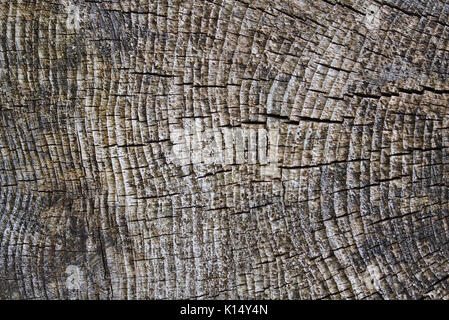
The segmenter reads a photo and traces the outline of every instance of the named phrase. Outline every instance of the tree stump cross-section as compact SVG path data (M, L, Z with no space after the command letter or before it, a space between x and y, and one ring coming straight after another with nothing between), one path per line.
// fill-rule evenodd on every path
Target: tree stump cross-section
M449 299L449 3L441 0L93 0L0 0L0 299Z

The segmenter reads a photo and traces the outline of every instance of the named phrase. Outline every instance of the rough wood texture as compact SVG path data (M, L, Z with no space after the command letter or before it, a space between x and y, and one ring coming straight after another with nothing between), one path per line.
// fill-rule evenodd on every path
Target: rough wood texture
M291 299L449 298L449 212L448 199L449 157L449 2L442 0L206 0L173 1L163 0L0 0L0 298L14 299L274 298ZM228 154L209 162L204 154L210 145Z

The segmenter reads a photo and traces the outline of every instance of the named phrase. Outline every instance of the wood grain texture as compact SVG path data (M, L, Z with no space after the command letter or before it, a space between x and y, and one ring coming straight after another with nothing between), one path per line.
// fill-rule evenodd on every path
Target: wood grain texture
M442 0L187 0L0 0L0 299L253 299L449 299L449 21L449 2ZM227 151L231 161L205 162L205 133L209 132L217 150ZM181 161L172 153L176 146L184 148L187 156ZM267 148L274 158L264 159L258 151ZM276 139L264 132L275 127ZM175 134L181 132L182 142L176 142Z

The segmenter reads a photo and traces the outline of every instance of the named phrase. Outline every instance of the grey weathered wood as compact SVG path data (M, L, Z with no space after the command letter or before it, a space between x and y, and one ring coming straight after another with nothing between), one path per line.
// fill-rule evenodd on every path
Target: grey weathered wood
M442 0L336 0L192 0L186 1L0 0L0 298L7 299L281 298L378 299L449 298L449 230L448 223L449 131L449 4ZM204 163L207 142L201 140L207 132L217 134L216 146L232 155L231 162ZM187 152L187 158L179 160L173 152L176 146ZM264 133L276 129L279 139ZM182 142L174 141L180 130ZM233 132L226 141L224 132Z

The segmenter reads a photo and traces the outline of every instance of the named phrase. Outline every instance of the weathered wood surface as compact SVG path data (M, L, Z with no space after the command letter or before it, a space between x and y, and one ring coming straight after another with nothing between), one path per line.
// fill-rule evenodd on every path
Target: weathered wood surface
M275 298L292 299L449 298L449 228L448 224L449 130L449 3L442 0L254 0L160 1L142 0L0 0L0 298L11 299ZM205 132L213 133L215 148L229 152L227 160L205 162ZM176 146L187 152L181 161L173 151ZM269 160L259 153L267 148ZM275 128L275 138L266 131Z

